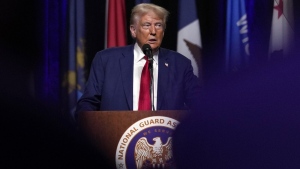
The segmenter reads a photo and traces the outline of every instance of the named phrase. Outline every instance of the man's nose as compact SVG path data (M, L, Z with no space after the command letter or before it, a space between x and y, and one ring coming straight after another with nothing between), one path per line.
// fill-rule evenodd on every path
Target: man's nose
M152 35L156 35L156 32L155 25L151 25L150 30L150 34Z

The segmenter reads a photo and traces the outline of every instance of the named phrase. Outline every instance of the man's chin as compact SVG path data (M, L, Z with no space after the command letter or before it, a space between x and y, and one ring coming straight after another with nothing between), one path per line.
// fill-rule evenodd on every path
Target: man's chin
M151 47L153 52L154 52L158 51L159 47L157 44L149 44Z

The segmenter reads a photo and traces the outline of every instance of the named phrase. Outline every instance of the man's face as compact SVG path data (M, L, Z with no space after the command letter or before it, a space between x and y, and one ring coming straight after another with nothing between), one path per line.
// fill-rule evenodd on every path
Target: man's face
M158 51L159 48L162 42L162 41L164 34L164 28L162 20L153 12L149 12L141 17L137 22L135 25L131 25L130 28L131 33L132 37L136 38L138 44L142 49L142 46L146 43L150 45L153 51L154 52Z

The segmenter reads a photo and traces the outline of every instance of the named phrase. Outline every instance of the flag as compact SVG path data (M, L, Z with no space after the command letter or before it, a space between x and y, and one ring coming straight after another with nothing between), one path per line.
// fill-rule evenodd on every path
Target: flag
M225 62L225 66L226 72L234 72L246 67L249 63L250 54L249 49L248 25L247 18L246 8L245 4L245 0L228 0L227 3L227 18L226 33Z
M85 26L84 11L84 0L69 0L69 17L68 34L69 32L68 41L68 57L67 62L68 69L64 76L63 86L67 88L68 94L67 102L68 106L71 116L73 116L76 108L77 100L82 96L86 81L84 76L85 72L85 46L84 48L85 40L85 31L84 24Z
M145 3L150 3L151 0L135 0L136 4Z
M202 46L200 28L200 23L197 15L196 4L195 0L179 0L179 5L178 3L179 8L178 13L179 23L178 28L177 51L191 60L194 72L195 75L199 77L200 80L202 80L202 61L201 54Z
M124 46L127 44L126 35L126 20L125 1L123 0L107 0L106 3L106 35L105 48L115 47L120 46Z
M294 28L293 7L293 1L291 0L274 0L274 3L273 14L271 31L270 42L269 50L270 56L269 54L269 59L273 59L277 57L283 57L289 55L293 47Z

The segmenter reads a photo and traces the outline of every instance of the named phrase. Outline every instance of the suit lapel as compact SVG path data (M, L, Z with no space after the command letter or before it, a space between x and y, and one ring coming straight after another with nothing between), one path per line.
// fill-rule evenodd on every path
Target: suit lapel
M163 101L165 96L169 81L169 69L168 56L166 52L161 48L159 54L158 59L159 57L159 65L158 72L159 70L158 77L158 83L157 100L157 110L159 110L161 108L162 104Z
M133 52L133 45L129 46L131 47L126 48L126 50L124 50L123 55L124 57L120 59L120 64L122 80L124 92L126 97L129 108L129 110L132 110L133 108L133 69L133 57L134 59Z

